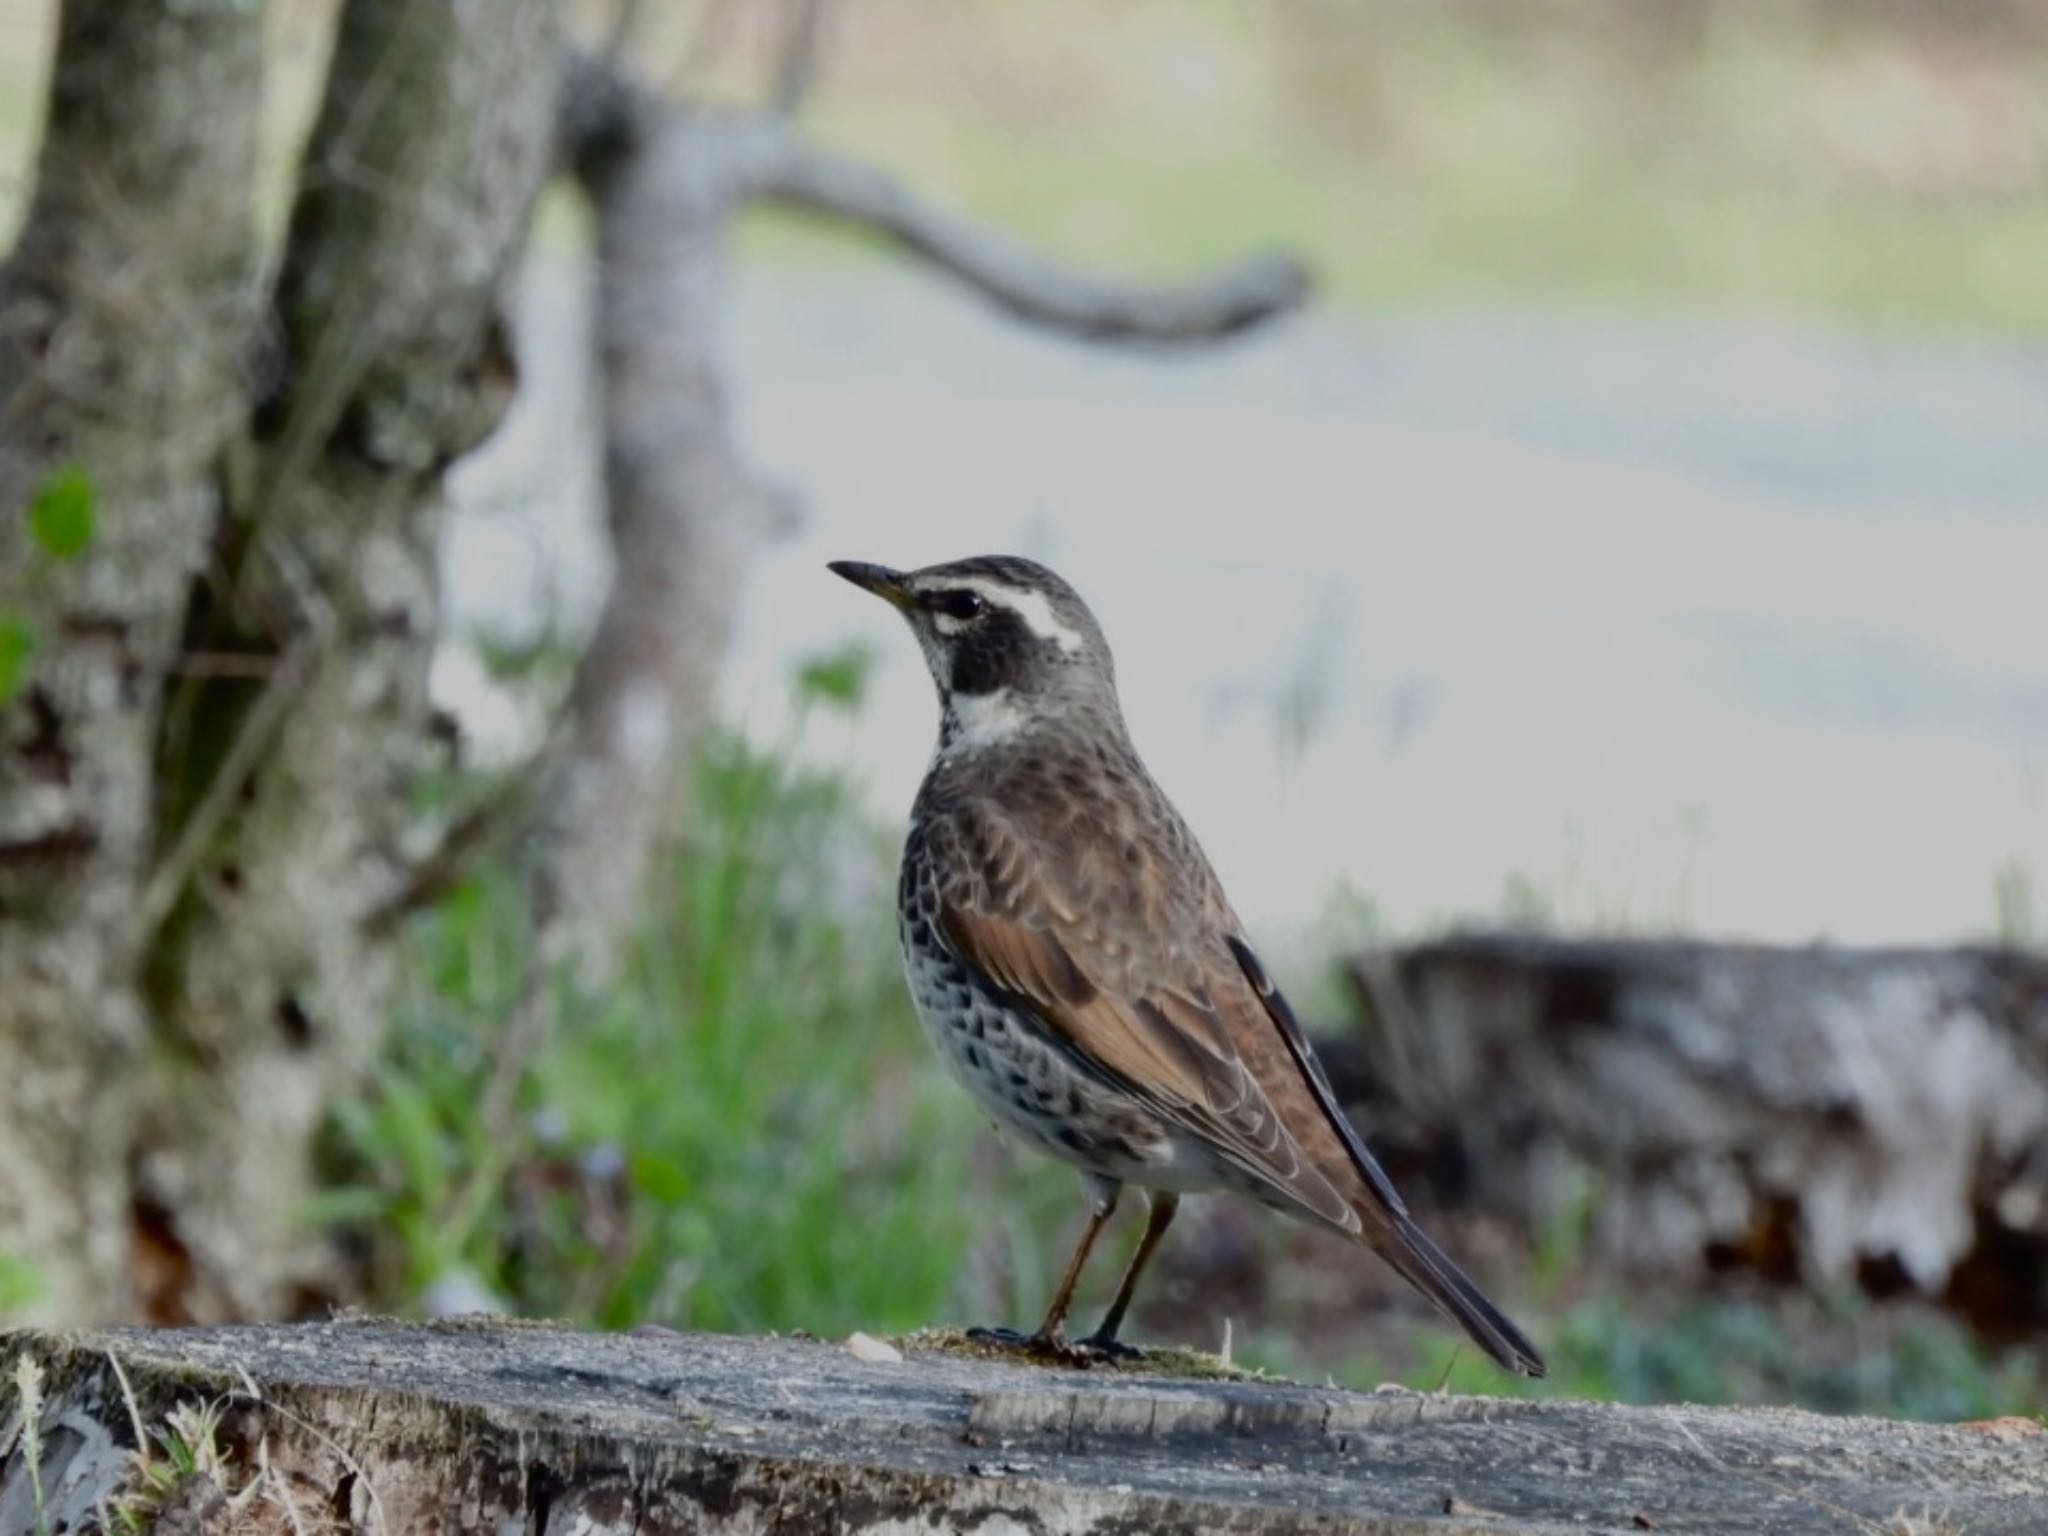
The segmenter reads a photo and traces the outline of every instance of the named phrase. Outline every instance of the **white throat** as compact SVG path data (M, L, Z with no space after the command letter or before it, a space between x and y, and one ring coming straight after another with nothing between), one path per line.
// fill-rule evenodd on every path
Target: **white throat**
M1015 738L1029 726L1036 713L1018 700L1012 689L1004 688L983 694L955 694L946 699L936 760L943 761Z

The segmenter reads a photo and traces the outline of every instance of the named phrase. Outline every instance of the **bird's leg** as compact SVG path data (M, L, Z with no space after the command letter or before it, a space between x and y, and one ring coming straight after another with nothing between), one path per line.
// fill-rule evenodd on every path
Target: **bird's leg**
M1072 1254L1046 1316L1036 1333L1026 1336L1006 1328L971 1329L968 1336L980 1342L1027 1349L1034 1353L1065 1356L1071 1352L1064 1333L1065 1319L1088 1258L1101 1231L1115 1211L1123 1188L1119 1182L1098 1176L1089 1177L1094 1199L1091 1215Z
M1125 1271L1111 1305L1095 1333L1080 1342L1083 1347L1113 1356L1135 1355L1138 1351L1118 1343L1116 1336L1133 1297L1139 1277L1177 1212L1179 1197L1170 1191L1157 1190L1150 1192L1148 1220L1143 1235Z
M1091 1179L1095 1200L1090 1218L1071 1257L1045 1318L1034 1336L1034 1343L1056 1350L1065 1346L1064 1327L1065 1319L1088 1258L1101 1231L1113 1214L1121 1193L1121 1185L1114 1181L1097 1177Z

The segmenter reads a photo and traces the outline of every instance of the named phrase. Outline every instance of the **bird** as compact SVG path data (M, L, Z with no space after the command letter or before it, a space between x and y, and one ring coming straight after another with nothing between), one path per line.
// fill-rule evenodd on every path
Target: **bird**
M908 622L936 683L941 717L935 749L911 810L898 881L899 938L914 1011L947 1067L999 1129L1080 1171L1091 1199L1087 1221L1037 1332L977 1330L975 1336L1064 1358L1136 1354L1117 1338L1140 1277L1188 1192L1234 1191L1373 1250L1508 1371L1535 1378L1546 1370L1538 1350L1425 1233L1344 1113L1293 1010L1260 961L1199 843L1139 757L1122 716L1110 647L1093 612L1064 578L1029 558L989 554L905 571L862 561L832 561L828 570L894 606ZM1128 1185L1147 1193L1147 1224L1098 1329L1070 1343L1065 1323L1090 1254Z

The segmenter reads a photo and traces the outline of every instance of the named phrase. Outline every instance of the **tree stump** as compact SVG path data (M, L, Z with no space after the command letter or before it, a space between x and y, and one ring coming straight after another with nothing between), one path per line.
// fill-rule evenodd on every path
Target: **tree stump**
M9 1421L0 1436L0 1536L36 1530L35 1480L51 1533L86 1530L132 1480L136 1437L183 1425L186 1458L216 1470L157 1482L151 1529L231 1532L740 1533L971 1531L986 1533L1564 1532L1653 1530L1674 1533L2037 1533L2048 1528L2048 1434L2032 1421L1939 1427L1761 1409L1642 1408L1343 1390L996 1362L908 1342L904 1358L817 1340L584 1334L552 1326L489 1321L431 1326L355 1319L327 1324L7 1336L0 1343ZM23 1357L42 1370L37 1479L29 1476L17 1382ZM195 1404L219 1410L211 1446L195 1448Z
M1330 1070L1400 1174L1408 1163L1414 1185L1471 1183L1442 1192L1512 1220L1533 1236L1583 1207L1590 1259L1603 1273L1690 1279L1735 1266L1817 1286L1859 1283L1876 1295L1908 1290L1943 1299L1991 1335L2012 1337L2048 1324L2048 961L2014 951L1793 949L1672 942L1576 942L1477 936L1358 956L1350 967L1367 1014L1356 1044L1333 1049Z

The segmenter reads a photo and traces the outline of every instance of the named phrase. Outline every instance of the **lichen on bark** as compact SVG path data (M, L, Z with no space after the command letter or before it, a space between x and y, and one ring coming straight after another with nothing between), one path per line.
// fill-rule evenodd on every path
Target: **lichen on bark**
M241 403L239 349L254 295L251 196L261 64L261 9L203 12L79 0L63 8L34 198L0 281L0 507L23 508L51 473L75 465L87 474L97 510L90 548L66 561L37 550L23 518L0 518L0 599L34 639L28 676L0 713L0 1055L0 1232L41 1270L42 1292L30 1315L104 1316L127 1307L127 1067L148 1042L134 983L136 900L154 854L154 733L192 579L202 566L217 508L214 465Z
M29 1315L202 1317L277 1310L309 1261L298 1219L312 1137L337 1079L370 1058L381 1035L393 932L371 919L400 877L395 843L430 746L424 671L436 631L434 567L443 467L489 432L511 391L497 309L549 162L559 46L552 0L347 0L270 302L263 303L253 208L264 6L150 6L75 0L63 9L35 199L0 286L0 505L24 505L53 468L83 465L98 501L96 537L74 560L41 559L17 519L0 519L1 598L38 639L25 686L0 707L0 1052L0 1233L43 1269L44 1299Z

